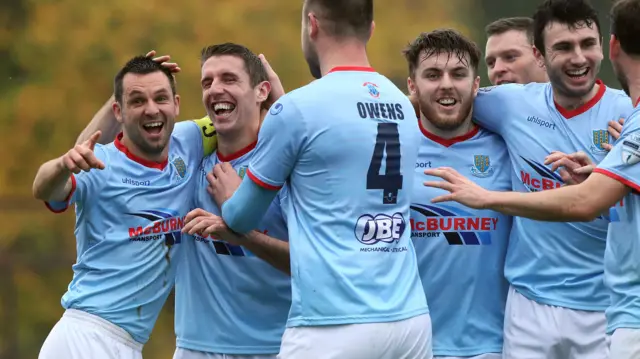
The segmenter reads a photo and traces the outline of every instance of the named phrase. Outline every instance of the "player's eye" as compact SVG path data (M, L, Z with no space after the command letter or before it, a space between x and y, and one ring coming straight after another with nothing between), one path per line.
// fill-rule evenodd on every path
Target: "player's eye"
M168 100L168 96L162 95L163 96L158 96L156 99L157 102L167 102Z
M508 55L506 56L505 57L505 61L508 62L513 62L519 57L515 55Z
M429 73L425 75L425 78L431 80L435 80L439 78L440 76L439 74L435 73Z

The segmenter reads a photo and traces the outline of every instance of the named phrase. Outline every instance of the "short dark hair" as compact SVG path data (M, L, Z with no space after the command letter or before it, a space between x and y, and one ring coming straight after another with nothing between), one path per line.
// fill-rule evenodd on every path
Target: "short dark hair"
M496 35L500 35L509 31L517 31L525 33L530 44L533 44L533 19L528 17L512 17L508 18L502 18L495 21L489 24L485 28L486 37L490 37Z
M164 73L168 79L171 87L172 95L176 95L176 87L175 80L170 70L152 59L144 56L136 56L128 61L118 72L115 77L114 84L114 95L117 102L122 104L123 94L123 80L126 74L130 73L142 75L158 72Z
M479 62L481 57L481 52L476 43L468 39L460 33L452 29L439 29L426 33L422 33L402 51L408 63L409 69L409 73L412 78L415 76L415 71L420 61L421 54L425 52L427 57L447 53L451 54L466 66L469 66L477 74Z
M640 42L637 41L640 36L640 0L618 0L613 6L610 13L611 19L611 32L618 40L623 51L629 55L636 56L640 55Z
M602 36L597 12L589 2L588 0L545 0L537 9L533 17L534 25L534 45L542 55L545 55L544 39L543 35L546 27L552 22L556 22L567 25L571 30L585 25L591 29L595 24L598 31L600 41Z
M234 56L243 60L245 68L249 76L250 80L252 86L256 86L260 83L268 80L268 76L263 64L259 57L245 46L233 43L223 43L209 46L202 49L201 54L201 65L203 65L209 58L219 56Z
M313 11L320 20L324 20L327 26L322 28L332 36L340 38L351 37L355 37L363 41L369 40L370 35L371 25L373 21L373 0L305 0L304 4L305 14Z

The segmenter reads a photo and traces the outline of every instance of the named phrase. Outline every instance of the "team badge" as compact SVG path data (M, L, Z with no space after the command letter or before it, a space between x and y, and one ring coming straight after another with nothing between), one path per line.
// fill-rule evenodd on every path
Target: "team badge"
M238 175L242 178L244 178L245 175L247 170L247 166L240 166L242 167L238 168Z
M592 130L592 142L591 151L594 153L603 153L607 150L602 146L605 144L609 144L609 133L605 130Z
M377 88L378 86L375 84L370 82L366 82L362 84L367 88L369 93L371 97L376 98L376 99L380 97L380 93Z
M186 164L185 163L182 159L181 157L176 157L172 162L178 174L181 178L184 178L186 174L187 170Z
M633 134L624 138L622 145L622 162L628 165L632 165L640 162L640 135Z
M490 160L489 156L483 155L474 155L474 164L471 168L471 172L474 176L479 177L487 177L493 174L494 170L491 166Z

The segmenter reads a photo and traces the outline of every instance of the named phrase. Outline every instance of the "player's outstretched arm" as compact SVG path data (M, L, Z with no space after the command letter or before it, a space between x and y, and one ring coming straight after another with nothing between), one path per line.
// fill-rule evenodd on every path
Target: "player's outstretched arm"
M102 134L97 143L102 144L107 144L113 141L122 130L122 126L117 120L113 112L113 104L116 100L113 94L93 117L89 124L87 126L81 133L77 139L75 144L80 144L84 142L93 134L97 131L101 131ZM152 58L156 62L171 70L173 74L180 72L181 70L177 63L167 62L171 59L169 55L165 55L153 58L156 54L156 50L152 50L144 56Z
M257 231L252 231L244 235L240 235L231 231L222 218L206 211L202 209L196 209L188 213L185 219L185 225L182 231L191 235L199 234L212 236L233 244L241 245L269 264L281 271L290 275L289 243L279 240Z
M75 146L64 155L58 158L48 161L39 168L33 183L33 194L36 199L47 201L61 202L67 199L73 188L73 183L71 177L73 173L77 174L83 171L89 172L92 169L105 169L104 163L95 157L93 150L101 134L98 130L88 139L82 143Z
M444 189L450 193L434 198L432 202L456 201L469 207L481 209L490 209L510 215L530 218L535 220L564 222L569 221L591 221L607 210L622 199L630 190L627 186L613 179L598 173L592 174L586 181L579 185L562 187L557 189L531 193L507 192L499 192L487 191L450 168L440 168L425 171L425 174L441 178L445 181L428 181L423 184L427 186Z

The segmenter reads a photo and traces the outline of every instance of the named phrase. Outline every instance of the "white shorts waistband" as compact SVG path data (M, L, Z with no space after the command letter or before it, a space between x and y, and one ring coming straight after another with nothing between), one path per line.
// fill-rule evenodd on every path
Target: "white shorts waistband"
M134 340L128 332L116 325L98 316L80 310L72 309L68 309L63 313L63 318L78 321L85 325L90 325L102 331L107 335L121 343L138 351L142 351L143 344Z

